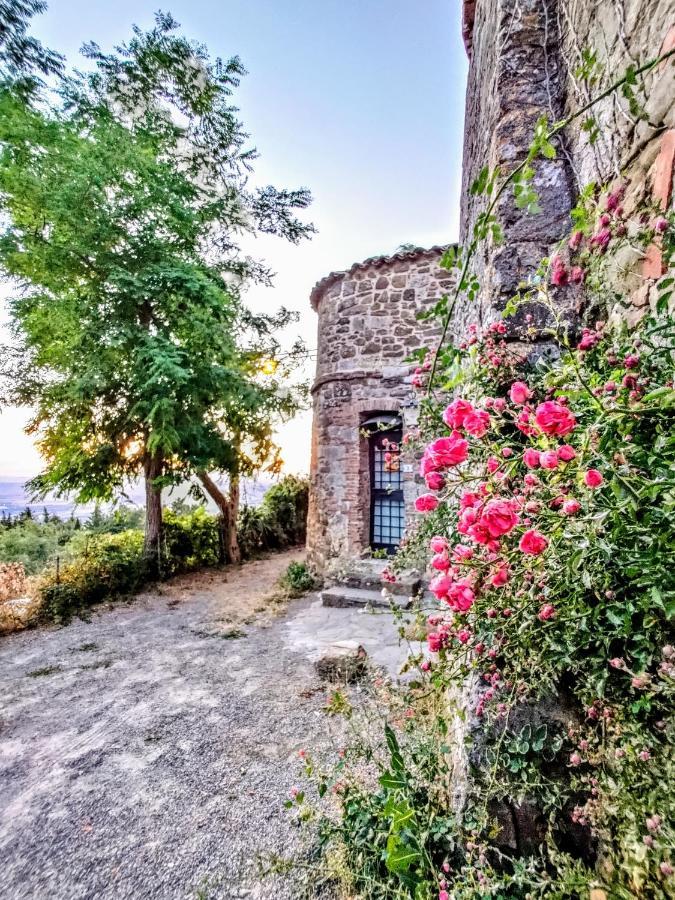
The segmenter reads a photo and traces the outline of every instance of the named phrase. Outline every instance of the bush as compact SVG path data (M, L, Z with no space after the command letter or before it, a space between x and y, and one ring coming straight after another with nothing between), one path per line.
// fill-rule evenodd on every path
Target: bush
M0 602L25 596L27 589L25 571L23 565L19 563L0 563Z
M147 577L143 552L144 539L142 531L129 530L115 535L98 535L90 537L81 556L59 569L50 570L40 585L43 617L57 621L67 620L74 612L112 596L123 596L132 593L142 585Z
M326 867L338 855L346 871L345 881L363 900L475 900L479 898L675 898L674 698L675 694L675 579L673 572L675 489L675 317L672 311L672 274L661 281L652 311L630 327L608 314L628 300L606 292L616 251L599 250L590 236L604 220L609 199L596 192L586 235L575 241L573 262L584 265L586 296L596 322L571 335L545 285L560 287L561 255L553 255L510 308L535 299L549 316L559 351L547 358L508 341L509 323L494 321L480 335L475 325L460 348L444 348L437 374L461 396L429 392L410 449L418 452L430 492L417 499L422 520L410 532L392 567L399 572L422 559L431 569L431 608L417 614L420 626L427 625L428 653L412 653L406 666L417 674L385 703L385 734L367 735L345 699L330 701L329 711L347 713L356 742L346 747L331 772L305 770L317 781L316 798L335 784L341 811L320 816ZM655 237L647 211L624 223L617 210L615 238L645 245ZM669 261L675 260L675 218L660 220ZM453 763L459 736L470 768L465 782ZM316 815L302 791L294 804L306 819ZM523 337L540 340L534 324Z
M306 526L308 502L308 480L294 476L287 476L267 491L260 506L255 508L245 507L241 510L239 521L239 542L243 558L248 558L266 550L284 548L304 543L306 535Z
M279 584L288 598L297 598L317 588L318 584L317 580L304 562L292 561L288 566L286 570L279 580Z
M56 557L63 554L68 543L76 531L75 520L60 521L54 517L45 522L23 516L4 520L0 524L0 560L5 563L17 562L23 565L28 575L35 575L44 569L46 565L53 563Z
M201 506L187 513L179 514L171 510L166 510L163 515L164 529L164 543L162 565L162 575L168 576L206 566L216 566L219 561L219 531L217 518L211 515Z
M141 529L129 528L121 532L101 534L88 528L77 532L62 549L66 563L58 568L51 568L43 577L39 587L44 618L61 621L90 605L112 597L129 596L150 580L143 553L144 538ZM289 476L270 489L258 508L243 507L239 520L240 543L244 560L262 551L287 548L305 540L308 484L305 479ZM220 536L218 519L201 507L186 511L164 510L164 534L161 565L162 577L169 577L200 568L218 565L220 555ZM288 581L289 596L297 596L313 588L314 581L302 564L290 564L296 566ZM104 527L104 521L116 528L126 519L113 516L103 520L99 514L93 523L96 529ZM24 527L36 529L52 527L32 522Z

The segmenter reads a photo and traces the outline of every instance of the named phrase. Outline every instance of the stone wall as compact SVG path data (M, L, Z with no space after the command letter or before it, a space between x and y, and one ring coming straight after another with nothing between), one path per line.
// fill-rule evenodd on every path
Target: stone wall
M478 215L485 207L485 199L472 196L468 188L485 165L507 172L525 158L538 117L545 114L552 123L574 112L625 71L628 65L638 66L675 45L675 12L671 0L464 0L463 32L471 61L467 89L460 243L468 242ZM601 126L601 137L593 146L578 120L556 139L557 158L535 162L535 184L542 212L534 216L517 209L509 191L496 212L506 237L502 246L482 246L475 266L483 287L478 301L459 307L454 332L463 335L470 321L482 328L496 318L519 283L571 228L570 212L580 187L592 180L600 184L620 178L628 183L626 209L643 196L652 197L665 208L672 198L673 159L675 154L675 114L673 84L675 65L671 59L648 77L644 96L646 119L635 120L629 113L626 102L615 94L593 111ZM585 50L595 51L599 64L595 71L596 83L589 87L577 72ZM658 247L639 263L640 275L660 275ZM643 284L634 301L639 306L646 302L650 287ZM566 292L571 312L578 309L579 297ZM510 335L517 339L521 322L516 319ZM544 318L542 310L533 309L535 320Z
M508 172L526 157L537 119L546 114L550 123L568 117L623 74L629 65L639 66L675 47L675 5L672 0L464 0L462 28L470 63L467 87L460 244L469 243L477 217L485 208L486 199L471 195L469 188L484 166ZM634 119L622 97L610 96L593 110L603 133L594 145L579 120L556 139L556 159L535 161L535 184L542 212L534 216L517 209L510 194L499 206L496 213L504 233L504 244L481 246L475 267L482 286L476 302L459 304L452 330L456 340L464 340L469 323L478 324L480 332L500 315L508 299L569 231L572 225L570 213L580 189L591 181L601 184L621 182L626 186L625 212L645 198L665 210L673 201L673 161L675 157L675 63L671 57L647 78L645 92L637 94L645 109L645 118ZM456 809L461 812L471 775L466 746L468 733L475 731L480 748L481 723L468 713L475 684L469 681L456 691L455 699L465 710L453 723L454 786ZM655 281L661 274L661 254L655 244L644 257L618 261L628 265L634 312L628 314L641 315L652 297ZM498 841L508 853L523 847L535 832L538 811L525 802L505 828L498 809L492 811L503 825ZM524 711L539 721L572 720L573 713L559 696ZM600 64L595 85L588 87L577 73L587 50L595 51ZM567 304L570 317L583 313L584 293L566 288L556 294L556 301ZM509 320L509 339L521 338L522 319ZM535 324L543 325L544 310L533 308ZM617 267L625 290L628 275Z
M360 426L372 413L395 412L402 416L404 431L417 422L417 392L412 384L415 365L405 361L419 347L434 347L439 333L435 322L419 322L415 316L451 290L452 276L438 265L444 249L439 247L366 260L347 271L330 274L315 286L310 300L318 315L317 368L313 389L314 409L308 529L308 551L313 564L323 569L328 561L357 557L369 546L370 493L367 439L362 436ZM415 460L402 458L406 522L414 513L414 500L420 490Z

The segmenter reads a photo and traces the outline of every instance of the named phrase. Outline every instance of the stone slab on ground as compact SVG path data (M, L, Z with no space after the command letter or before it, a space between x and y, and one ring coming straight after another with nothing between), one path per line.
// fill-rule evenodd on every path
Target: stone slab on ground
M411 606L411 598L403 595L391 595L391 600L382 596L381 590L372 590L360 588L354 588L340 584L324 589L321 593L322 602L324 606L341 608L350 607L368 607L389 609L391 602L405 610Z
M0 897L5 900L219 900L295 900L298 896L296 874L260 880L255 854L291 854L300 848L300 833L281 806L299 777L298 750L308 746L320 752L332 746L322 709L327 693L313 666L326 646L349 639L364 645L371 662L395 672L405 657L390 613L322 607L317 595L291 603L286 614L263 626L231 621L231 609L244 594L261 597L298 552L252 563L213 579L200 578L180 592L173 588L147 594L132 603L93 611L89 622L77 620L65 628L37 628L0 639L0 874ZM243 636L234 637L232 625L237 624Z
M389 565L389 560L371 559L365 559L351 562L345 572L336 579L339 584L347 587L381 591L385 585L382 579L382 573ZM387 590L394 595L404 595L408 597L416 595L420 588L422 581L419 573L414 571L405 571L398 573L396 580L386 584Z

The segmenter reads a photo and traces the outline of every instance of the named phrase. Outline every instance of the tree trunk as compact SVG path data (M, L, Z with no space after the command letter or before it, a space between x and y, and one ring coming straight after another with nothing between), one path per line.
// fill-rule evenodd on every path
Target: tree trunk
M146 512L145 543L144 552L150 570L150 574L154 577L161 576L161 553L162 519L161 487L155 486L154 481L161 476L163 468L163 461L160 455L147 454L144 461Z
M230 476L229 497L225 495L206 472L202 471L198 475L206 491L218 507L220 514L220 520L222 547L224 557L223 561L227 563L239 564L241 560L241 554L238 542L237 531L237 519L239 507L239 479L235 476Z

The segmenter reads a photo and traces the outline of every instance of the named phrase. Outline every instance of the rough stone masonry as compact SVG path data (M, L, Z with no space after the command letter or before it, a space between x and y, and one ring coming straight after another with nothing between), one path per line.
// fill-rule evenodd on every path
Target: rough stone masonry
M416 312L450 291L452 275L438 267L442 247L367 260L319 281L312 294L312 304L318 313L318 360L315 386L308 541L311 560L322 569L329 560L360 556L369 546L370 491L367 445L359 426L374 412L398 412L407 428L417 419L408 354L422 345L433 345L436 325L416 320ZM604 85L619 77L630 64L637 67L675 47L675 1L667 0L464 0L462 30L470 61L466 100L460 245L469 242L476 219L485 207L485 199L471 194L469 188L484 165L507 173L526 157L536 124L542 114L553 124L581 108ZM616 96L608 97L593 111L602 132L594 144L579 119L556 138L557 158L536 160L534 184L542 211L533 216L517 208L508 191L495 213L504 232L504 243L481 245L474 267L482 285L477 301L458 303L449 334L460 342L473 322L482 330L499 316L520 283L571 229L571 211L581 187L591 181L601 184L621 179L626 186L625 212L647 198L665 210L672 203L675 150L675 111L672 60L651 72L638 99L644 104L645 118L634 119ZM627 276L632 307L621 315L640 317L653 298L655 280L663 273L659 247L655 244L643 258L617 260L617 277L625 294ZM411 460L403 460L406 521L410 520L414 498L419 490ZM579 67L590 52L599 60L594 85L579 76ZM584 314L583 293L566 292L570 318ZM509 323L509 340L523 337L519 317ZM546 325L546 311L534 308L535 324Z
M331 561L358 557L370 547L370 477L367 439L360 428L375 413L398 413L406 430L417 421L417 395L412 383L415 364L408 361L411 353L422 347L434 347L439 335L437 320L418 321L417 313L430 307L452 288L453 276L438 265L445 248L435 247L428 250L418 249L370 259L342 272L332 273L316 284L311 296L312 307L318 312L318 346L316 379L313 387L314 407L308 535L308 553L313 564L322 569ZM401 461L405 514L409 520L420 485L414 460L403 455Z

